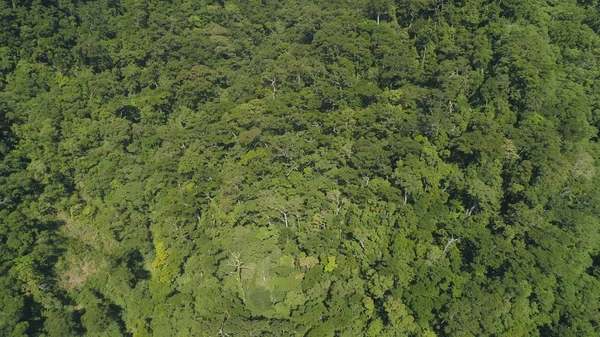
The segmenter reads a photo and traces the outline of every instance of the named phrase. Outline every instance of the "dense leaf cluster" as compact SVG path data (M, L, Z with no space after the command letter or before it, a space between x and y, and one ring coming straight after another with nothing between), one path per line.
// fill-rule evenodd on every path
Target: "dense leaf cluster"
M415 0L313 1L4 0L0 4L0 336L499 336L600 336L600 189L598 131L600 124L600 8L597 0Z

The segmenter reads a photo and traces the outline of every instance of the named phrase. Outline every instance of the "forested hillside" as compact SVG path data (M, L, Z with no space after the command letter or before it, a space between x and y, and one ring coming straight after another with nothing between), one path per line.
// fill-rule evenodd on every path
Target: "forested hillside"
M563 337L600 336L600 183L598 133L600 126L600 6L598 0L216 0L98 0L1 0L0 5L0 336L77 336L307 336L311 337L402 336L522 336Z

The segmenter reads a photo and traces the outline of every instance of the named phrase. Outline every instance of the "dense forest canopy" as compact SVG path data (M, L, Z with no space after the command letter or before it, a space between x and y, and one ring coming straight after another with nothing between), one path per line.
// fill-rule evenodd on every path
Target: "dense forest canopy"
M0 336L307 336L318 337L351 336L600 336L600 188L598 132L600 125L600 3L596 0L245 0L97 0L1 0L0 5Z

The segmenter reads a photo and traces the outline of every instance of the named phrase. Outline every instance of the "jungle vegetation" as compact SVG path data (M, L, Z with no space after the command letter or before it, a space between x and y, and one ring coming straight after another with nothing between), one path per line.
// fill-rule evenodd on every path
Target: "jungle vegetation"
M378 336L527 336L562 337L600 336L600 188L598 130L600 126L600 3L596 0L101 0L1 0L0 5L0 336L81 336L305 336L309 337Z

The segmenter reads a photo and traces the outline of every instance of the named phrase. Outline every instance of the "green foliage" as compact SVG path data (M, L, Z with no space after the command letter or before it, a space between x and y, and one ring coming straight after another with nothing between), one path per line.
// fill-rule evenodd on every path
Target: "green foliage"
M291 1L30 1L11 1L0 3L0 336L600 336L600 195L598 131L600 127L600 13L597 1L435 1L431 0Z
M327 263L324 268L324 271L327 272L331 272L337 268L338 266L336 263L336 257L334 256L329 256L327 259Z

